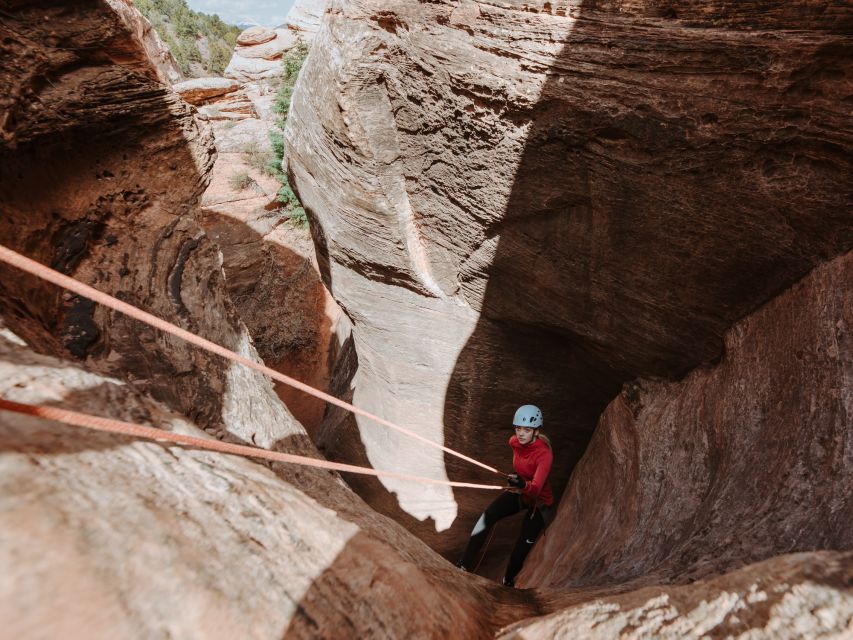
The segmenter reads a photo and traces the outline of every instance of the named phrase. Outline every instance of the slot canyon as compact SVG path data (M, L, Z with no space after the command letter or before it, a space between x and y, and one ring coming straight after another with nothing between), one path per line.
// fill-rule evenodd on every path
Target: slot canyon
M14 0L0 3L0 245L493 468L510 471L513 412L528 402L540 406L553 451L554 509L512 589L499 583L521 521L501 521L473 573L454 566L494 492L446 483L502 484L505 478L91 301L0 262L0 398L151 426L167 432L419 477L433 484L249 458L105 433L0 409L0 617L4 638L67 638L853 638L853 126L853 9L846 1L696 0L297 0L287 26L244 30L223 78L183 79L167 48L131 0ZM279 180L245 164L280 143L283 173L307 217L307 230L282 217L276 201ZM282 57L305 39L311 42L276 143L276 92Z

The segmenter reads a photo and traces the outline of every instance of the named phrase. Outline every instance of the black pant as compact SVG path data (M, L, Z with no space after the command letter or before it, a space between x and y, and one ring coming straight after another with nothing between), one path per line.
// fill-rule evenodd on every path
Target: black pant
M510 557L505 576L506 580L513 581L520 570L528 554L532 548L538 536L545 527L545 520L541 508L528 507L523 503L520 495L509 492L502 492L486 509L480 517L475 525L468 543L459 564L469 570L474 570L475 561L493 526L498 520L515 514L522 510L526 510L520 533Z

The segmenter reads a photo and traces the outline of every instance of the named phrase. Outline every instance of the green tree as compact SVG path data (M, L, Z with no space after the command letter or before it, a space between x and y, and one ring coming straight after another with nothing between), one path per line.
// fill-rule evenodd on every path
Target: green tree
M202 65L204 75L221 75L230 60L240 28L223 22L218 15L209 15L191 10L184 0L135 0L135 5L148 19L174 56L183 74L187 76L192 76L191 62ZM205 36L208 41L209 57L205 58L198 47L198 39Z

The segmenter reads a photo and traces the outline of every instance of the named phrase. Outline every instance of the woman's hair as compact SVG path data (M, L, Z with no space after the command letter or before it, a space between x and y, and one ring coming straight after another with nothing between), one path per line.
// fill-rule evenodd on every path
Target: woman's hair
M537 433L538 438L542 440L552 451L553 453L553 448L549 437L540 431L540 432Z

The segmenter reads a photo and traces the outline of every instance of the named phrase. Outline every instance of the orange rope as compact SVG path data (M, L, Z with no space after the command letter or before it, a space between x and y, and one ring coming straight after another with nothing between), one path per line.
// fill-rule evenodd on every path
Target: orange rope
M19 403L0 398L0 410L4 410L42 418L88 429L191 446L195 448L248 457L259 458L351 473L387 477L429 484L466 488L501 490L501 486L448 481L362 467L242 445L233 444L174 433L151 427L89 415L55 407L41 406Z
M0 245L0 259L14 267L120 312L149 325L187 341L203 349L260 372L274 379L327 402L414 438L429 446L440 449L449 454L500 475L504 475L492 467L386 420L283 374L192 333L140 309L102 292Z

